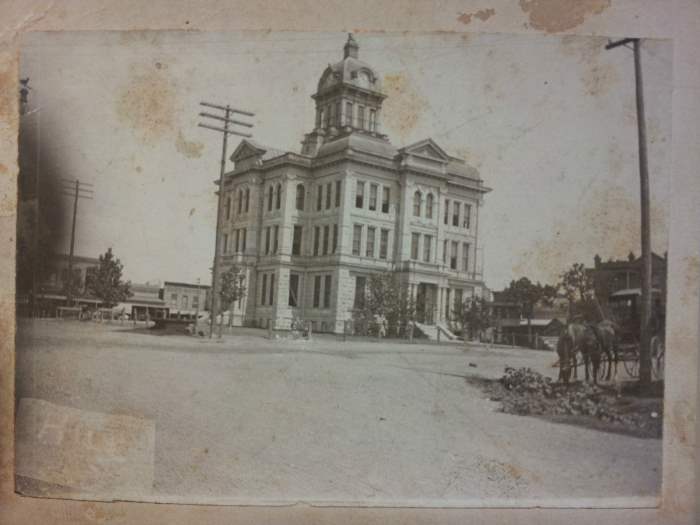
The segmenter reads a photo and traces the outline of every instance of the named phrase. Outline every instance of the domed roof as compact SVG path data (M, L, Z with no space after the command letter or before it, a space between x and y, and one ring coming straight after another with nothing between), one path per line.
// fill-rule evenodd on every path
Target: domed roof
M340 61L327 67L320 79L318 85L318 93L332 88L339 84L348 84L363 89L379 92L381 89L379 78L372 67L358 58L359 47L352 34L348 34L348 39L344 47L344 58Z

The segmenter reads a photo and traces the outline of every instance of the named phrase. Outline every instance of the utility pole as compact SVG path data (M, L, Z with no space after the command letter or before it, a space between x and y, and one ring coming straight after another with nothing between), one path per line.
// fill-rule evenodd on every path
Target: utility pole
M73 296L73 264L75 240L75 236L78 202L79 199L92 199L94 194L93 185L89 183L85 183L78 180L65 179L61 179L62 187L62 194L74 198L70 248L68 264L67 287L67 306L72 306Z
M231 114L239 114L250 117L256 116L251 112L233 108L229 105L223 106L200 101L200 105L224 112L223 116L200 111L199 116L224 122L223 128L202 123L197 126L223 133L223 137L218 194L216 229L216 235L213 260L212 275L210 323L209 337L212 338L214 333L218 294L218 276L220 249L221 214L224 191L225 168L227 151L227 140L229 134L245 137L251 137L251 134L232 130L229 126L243 126L252 129L253 123L231 119Z
M641 211L641 257L642 269L641 273L640 350L640 367L639 374L640 384L647 386L651 384L650 321L651 317L652 297L651 281L652 273L650 219L650 195L647 156L646 131L640 49L640 38L626 38L615 42L610 41L605 47L606 51L621 46L633 45L635 73L636 102L638 135Z

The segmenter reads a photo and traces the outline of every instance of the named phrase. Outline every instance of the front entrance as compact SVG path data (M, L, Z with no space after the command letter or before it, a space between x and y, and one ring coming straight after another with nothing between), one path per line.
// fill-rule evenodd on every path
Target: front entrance
M416 294L416 321L420 323L431 325L435 323L435 310L437 291L437 285L426 283L419 283Z

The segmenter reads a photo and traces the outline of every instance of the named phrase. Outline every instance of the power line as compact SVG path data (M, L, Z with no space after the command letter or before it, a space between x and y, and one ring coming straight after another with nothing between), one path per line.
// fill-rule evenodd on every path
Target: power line
M242 126L246 128L252 128L253 124L245 121L241 121L231 118L232 113L252 117L256 115L252 112L235 108L229 105L225 106L208 102L200 102L201 106L217 110L223 111L223 115L218 115L207 112L200 112L198 116L223 122L223 128L200 122L197 126L223 133L217 206L216 232L212 272L210 327L209 338L213 337L218 291L218 276L219 270L221 215L224 190L224 182L228 139L228 135L236 135L249 138L253 134L234 131L233 126ZM221 338L221 324L218 337ZM221 314L223 323L223 311Z
M67 287L66 292L67 306L72 306L73 292L73 264L78 203L78 199L92 199L94 196L94 185L90 183L86 183L76 179L68 179L62 178L60 182L61 195L74 198L71 235L70 248L68 264Z

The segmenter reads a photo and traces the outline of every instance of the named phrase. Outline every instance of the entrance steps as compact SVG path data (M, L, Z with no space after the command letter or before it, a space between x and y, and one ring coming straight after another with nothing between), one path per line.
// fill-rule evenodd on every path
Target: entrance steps
M439 323L432 325L421 323L416 322L415 325L429 340L434 341L438 341L438 329L440 332L440 339L445 340L452 341L457 339L456 335L450 331L444 323Z

